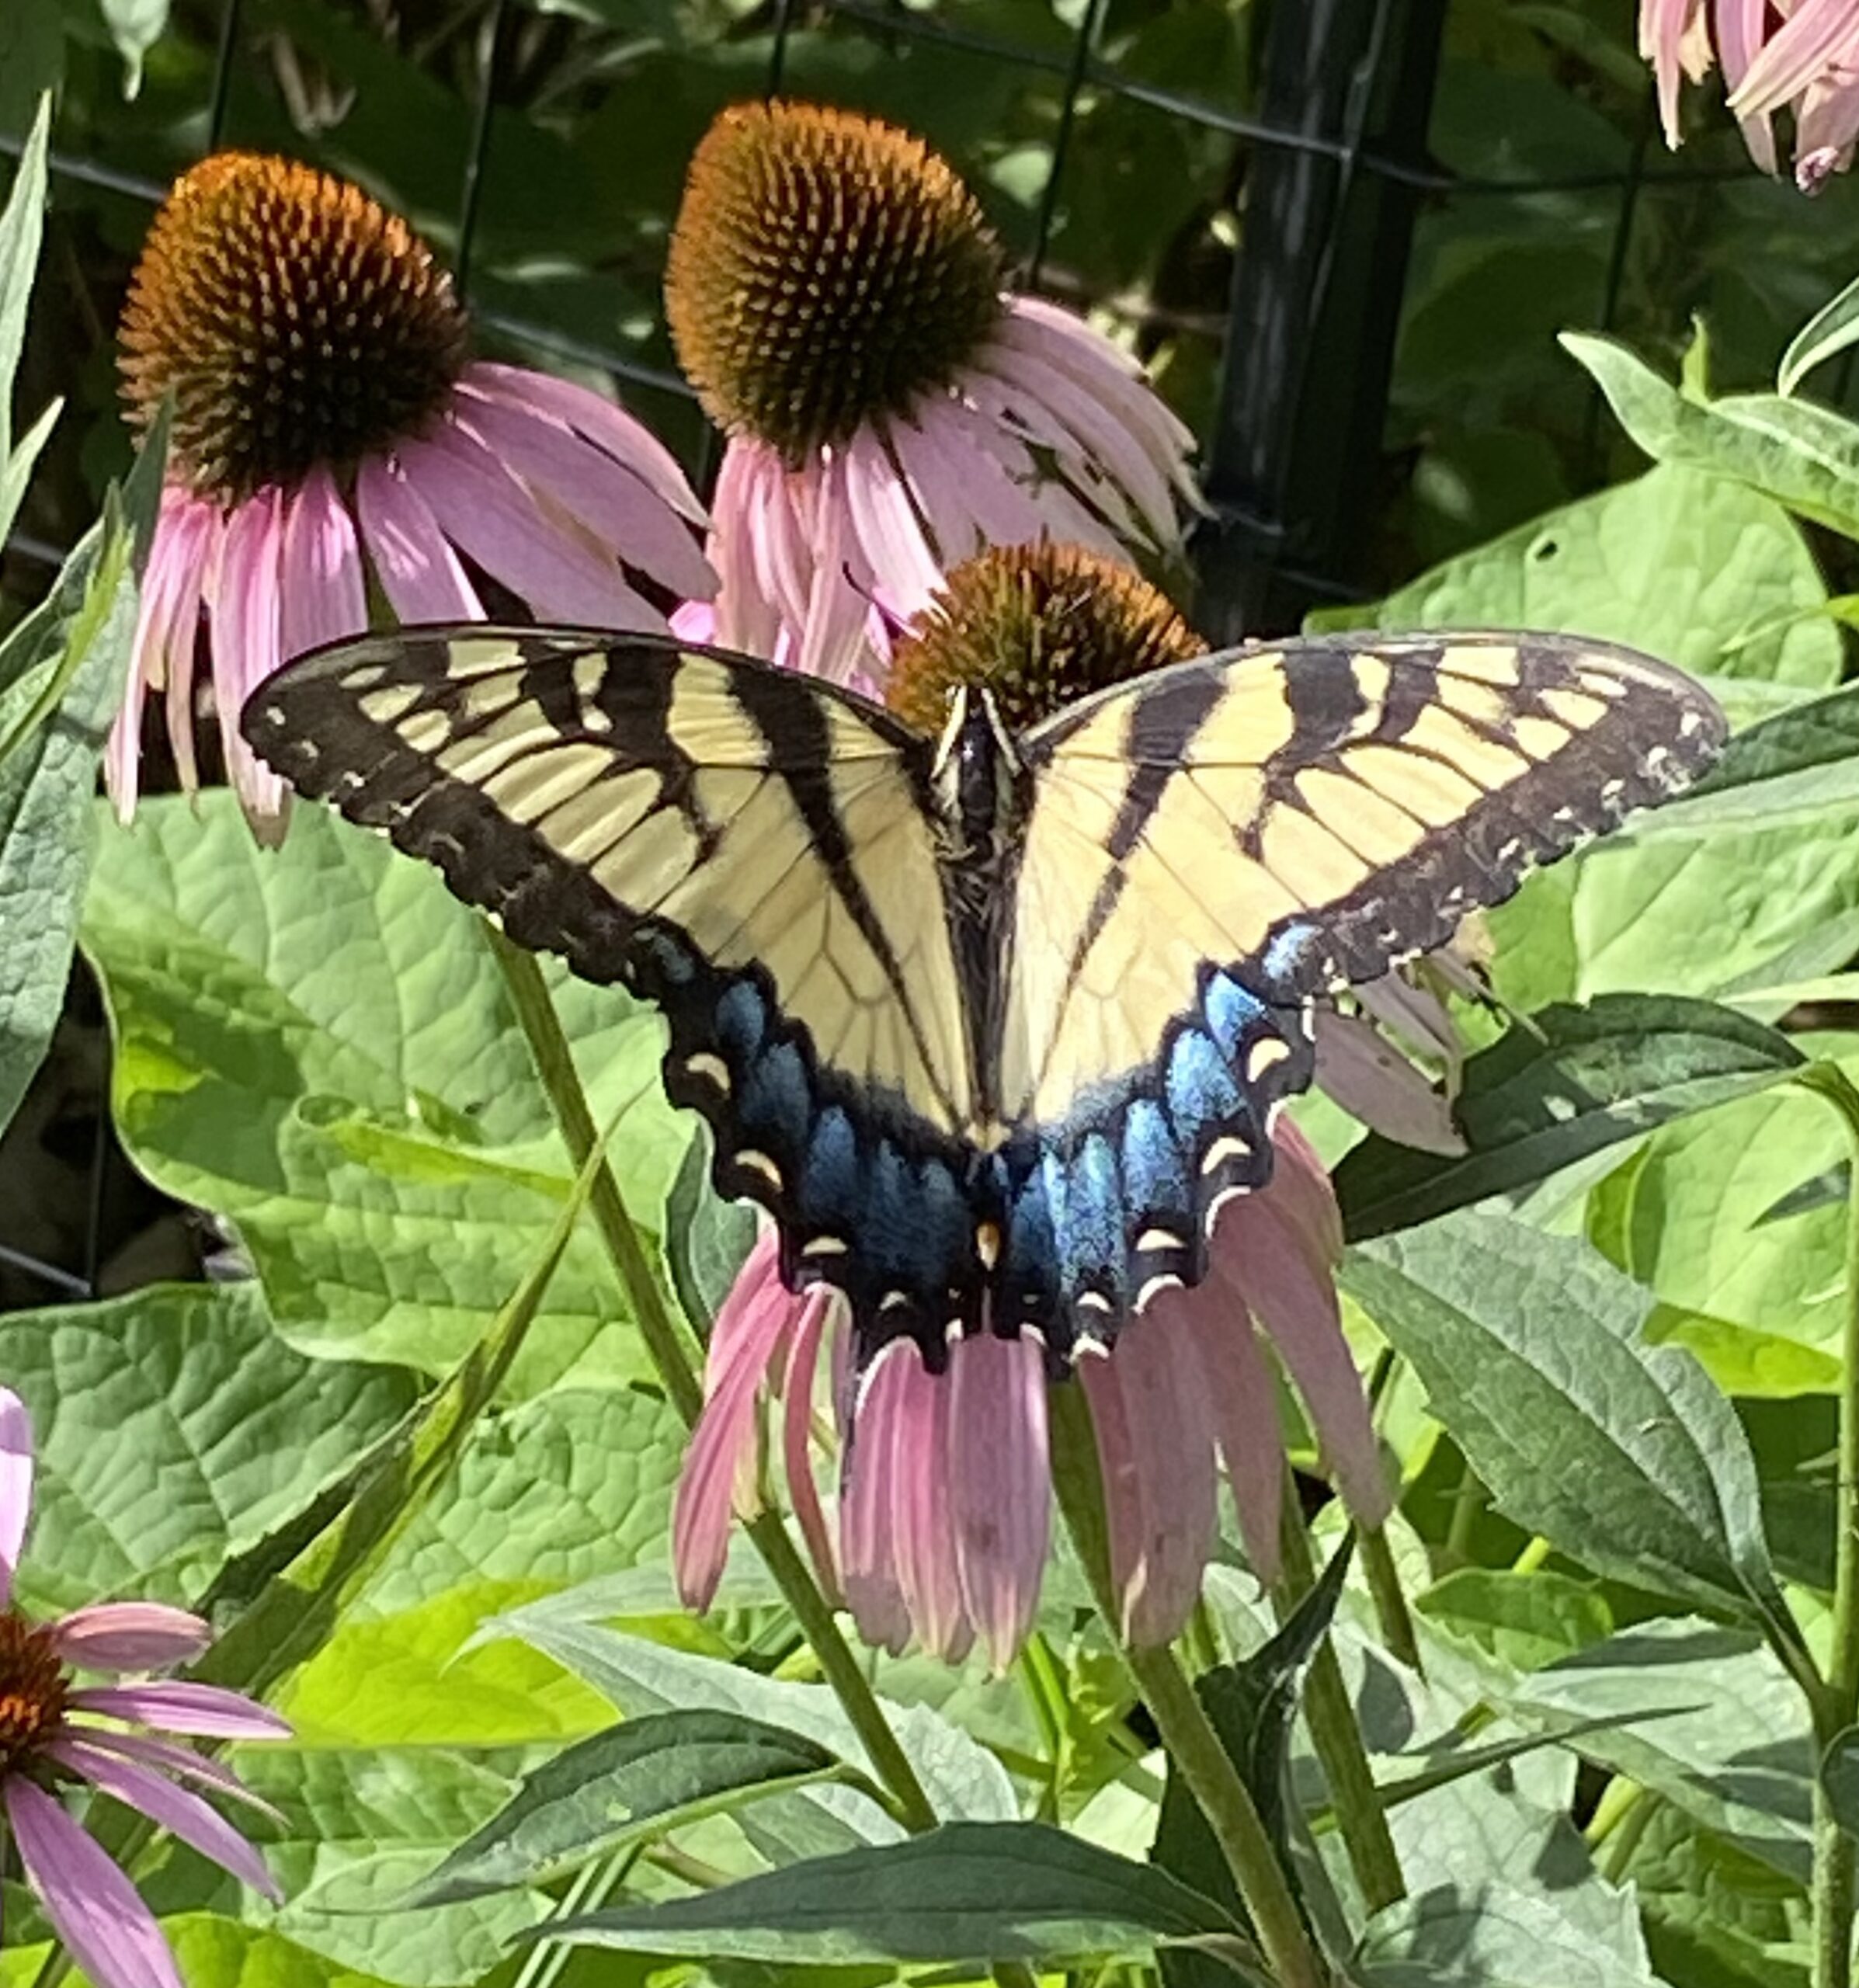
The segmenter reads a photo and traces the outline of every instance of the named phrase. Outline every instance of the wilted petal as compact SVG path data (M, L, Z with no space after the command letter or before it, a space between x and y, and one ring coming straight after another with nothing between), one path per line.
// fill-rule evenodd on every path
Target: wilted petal
M1159 1322L1179 1320L1189 1329L1204 1381L1209 1420L1225 1468L1246 1555L1261 1582L1274 1582L1280 1569L1280 1528L1286 1461L1275 1379L1259 1347L1252 1320L1242 1302L1228 1289L1210 1303L1201 1303L1201 1292L1166 1291L1153 1302Z
M920 1363L916 1347L908 1339L898 1339L883 1348L859 1384L843 1458L839 1510L840 1561L846 1599L863 1638L898 1655L909 1646L911 1624L896 1562L896 1543L891 1521L893 1486L899 1441L911 1398L909 1367Z
M51 1626L53 1646L61 1659L78 1669L126 1672L163 1670L193 1660L209 1647L213 1636L209 1625L199 1617L175 1608L146 1602L95 1604L70 1614Z
M829 1599L836 1600L840 1594L837 1568L814 1473L811 1448L814 1389L822 1338L839 1302L830 1289L820 1285L807 1295L787 1357L783 1423L784 1467L791 1506L808 1548L821 1587Z
M1368 1021L1322 1006L1313 1017L1316 1085L1360 1122L1399 1144L1437 1153L1457 1154L1466 1149L1447 1100L1437 1085Z
M1050 1540L1051 1496L1047 1389L1043 1346L1034 1333L1006 1340L985 1331L961 1340L951 1349L948 1481L949 1509L964 1606L997 1673L1010 1665L1034 1621Z
M1780 109L1836 70L1852 68L1859 56L1859 23L1850 0L1802 0L1751 61L1746 75L1729 98L1729 109L1739 118Z
M0 1385L0 1607L9 1603L16 1573L31 1512L34 1475L33 1435L30 1415L22 1400L12 1389Z
M254 1847L200 1796L139 1765L74 1737L53 1742L47 1750L51 1757L106 1794L133 1808L274 1903L282 1903L282 1893Z
M24 1778L11 1777L5 1785L5 1805L12 1834L29 1883L41 1902L46 1918L72 1958L98 1988L183 1988L174 1959L153 1916L123 1872L65 1812L57 1800Z
M891 1476L891 1520L898 1584L917 1639L926 1651L950 1661L959 1660L971 1644L973 1632L964 1607L957 1562L957 1540L950 1510L951 1474L949 1446L953 1383L950 1374L930 1375L918 1357L899 1357Z
M235 1739L277 1739L290 1737L290 1728L283 1719L243 1694L221 1687L182 1680L160 1681L88 1688L71 1693L68 1703L75 1709L96 1713L162 1730L193 1736Z

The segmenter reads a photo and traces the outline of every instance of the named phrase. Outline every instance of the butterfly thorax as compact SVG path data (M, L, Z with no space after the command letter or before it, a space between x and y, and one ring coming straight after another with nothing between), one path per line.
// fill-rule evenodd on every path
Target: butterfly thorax
M942 834L944 860L952 873L991 889L998 884L1011 857L1029 800L1030 777L992 697L987 690L957 690L938 747L933 771L934 798Z

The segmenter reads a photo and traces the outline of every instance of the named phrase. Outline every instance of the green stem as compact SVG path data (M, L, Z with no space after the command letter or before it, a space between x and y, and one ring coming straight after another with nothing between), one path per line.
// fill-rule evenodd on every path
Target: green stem
M1823 1062L1802 1072L1798 1080L1835 1107L1844 1123L1853 1159L1853 1177L1849 1185L1836 1491L1836 1573L1831 1660L1821 1693L1809 1693L1818 1751L1823 1753L1838 1735L1859 1719L1859 1095L1836 1065ZM1856 1869L1854 1839L1841 1827L1817 1776L1815 1791L1812 1899L1815 1957L1814 1988L1850 1988L1855 1906L1859 1903L1859 1869Z
M1468 1461L1465 1463L1455 1494L1441 1556L1441 1572L1449 1572L1469 1563L1472 1533L1487 1500L1486 1489Z
M873 1770L889 1792L900 1823L916 1833L936 1826L936 1812L824 1597L777 1514L766 1511L746 1529L867 1753ZM638 1232L610 1166L601 1163L589 1200L597 1225L669 1399L687 1426L694 1424L703 1408L703 1394L694 1364L638 1240ZM579 1168L594 1148L594 1126L570 1048L537 959L487 925L492 949L570 1156Z
M1282 1865L1251 1795L1171 1649L1125 1647L1124 1655L1172 1763L1179 1771L1213 1833L1280 1988L1327 1988L1327 1974L1311 1943ZM1088 1407L1081 1386L1055 1388L1051 1397L1053 1479L1059 1507L1090 1581L1100 1612L1113 1637L1121 1637L1121 1611L1110 1579L1107 1537Z
M1305 1691L1304 1713L1311 1737L1329 1786L1333 1811L1356 1879L1369 1911L1378 1910L1406 1896L1406 1882L1332 1639L1326 1634L1312 1661ZM1283 1620L1315 1583L1315 1566L1295 1491L1287 1491L1281 1534L1284 1569L1274 1599Z
M1361 1531L1358 1545L1363 1569L1373 1600L1384 1643L1396 1659L1417 1673L1424 1671L1416 1635L1388 1534L1383 1527Z

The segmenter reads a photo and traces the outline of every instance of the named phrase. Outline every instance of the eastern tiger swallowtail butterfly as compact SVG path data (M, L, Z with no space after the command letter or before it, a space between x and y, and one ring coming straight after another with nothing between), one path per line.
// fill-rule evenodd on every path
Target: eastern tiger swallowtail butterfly
M1285 641L1188 661L1104 691L1012 736L985 691L962 693L940 742L834 684L667 637L477 625L404 629L325 648L281 670L245 707L245 737L294 785L439 866L457 895L495 913L513 939L656 1002L668 1017L667 1091L711 1124L717 1187L771 1211L791 1285L824 1279L846 1293L862 1356L908 1333L937 1368L954 1330L1037 1329L1058 1363L1085 1337L1105 1340L1158 1288L1200 1279L1216 1210L1270 1176L1273 1113L1312 1078L1312 1000L1448 939L1465 912L1508 897L1524 873L1685 784L1722 742L1722 714L1682 673L1621 648L1567 637L1481 634Z

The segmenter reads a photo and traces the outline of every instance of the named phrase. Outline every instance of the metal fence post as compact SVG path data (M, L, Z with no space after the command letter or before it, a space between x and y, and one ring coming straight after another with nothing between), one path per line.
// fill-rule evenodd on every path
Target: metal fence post
M1370 509L1414 218L1424 181L1426 136L1445 12L1445 0L1278 0L1268 27L1262 75L1261 121L1305 136L1305 147L1260 146L1249 162L1240 249L1235 259L1221 404L1207 459L1206 495L1214 510L1195 547L1202 586L1195 619L1204 634L1225 643L1249 631L1282 632L1324 594L1347 592Z

